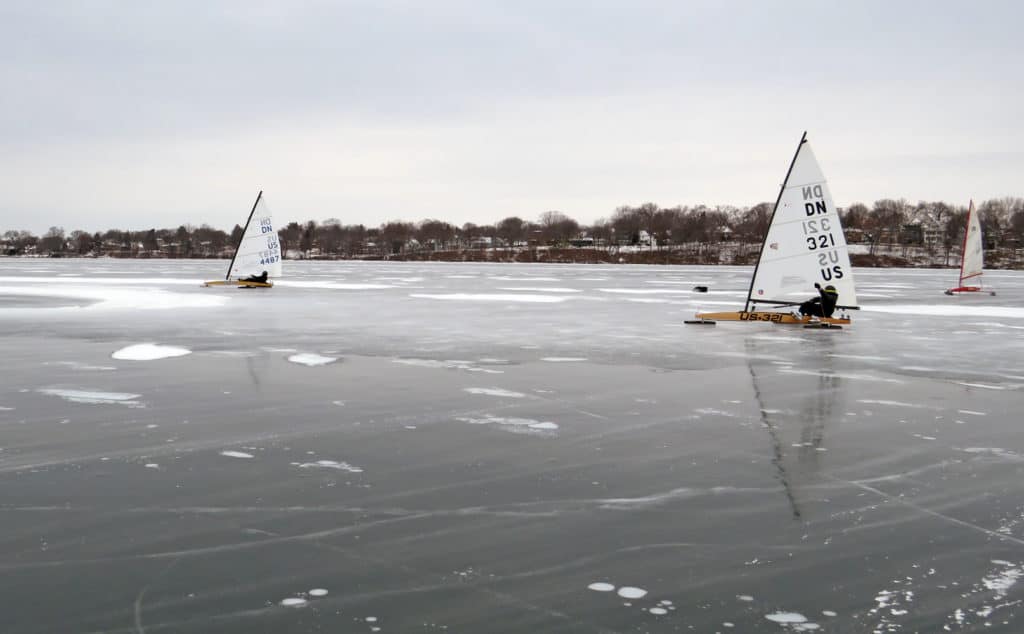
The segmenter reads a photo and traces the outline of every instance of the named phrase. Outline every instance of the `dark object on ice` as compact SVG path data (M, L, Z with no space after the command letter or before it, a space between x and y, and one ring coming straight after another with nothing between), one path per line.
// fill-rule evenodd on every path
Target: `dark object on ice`
M827 322L819 322L815 323L804 324L804 328L811 329L820 329L837 330L842 329L842 326L834 324Z
M683 324L704 325L715 325L717 322L713 320L701 319L697 319L693 320L685 320Z
M267 281L268 275L267 271L262 271L261 275L254 275L249 277L243 278L239 281L245 282L266 283Z
M833 285L826 286L823 290L819 283L815 283L815 287L818 291L819 295L801 304L799 310L802 315L809 315L817 317L831 317L838 301L838 292Z
M696 292L704 293L708 292L708 287L706 286L698 285L692 289Z

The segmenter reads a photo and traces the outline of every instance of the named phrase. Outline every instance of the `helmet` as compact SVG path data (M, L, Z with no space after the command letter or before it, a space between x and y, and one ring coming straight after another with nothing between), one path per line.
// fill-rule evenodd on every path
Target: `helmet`
M838 292L836 288L832 285L827 285L824 289L826 293L833 294L838 294Z

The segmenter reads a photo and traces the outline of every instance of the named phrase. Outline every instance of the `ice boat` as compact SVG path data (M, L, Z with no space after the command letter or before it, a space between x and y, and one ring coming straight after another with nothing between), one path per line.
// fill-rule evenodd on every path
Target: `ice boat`
M982 288L983 263L983 244L981 224L971 199L969 206L962 249L961 265L958 285L945 291L945 295L953 295L957 293L986 292L994 296L996 292Z
M270 279L282 276L282 256L279 238L273 226L272 218L263 201L262 191L260 191L249 215L224 280L206 281L203 286L227 286L268 288L274 286ZM243 278L261 276L263 272L267 273L266 282L252 281ZM261 212L258 216L257 209Z
M745 305L742 311L720 312L698 312L694 320L686 320L690 324L713 324L719 321L761 322L819 327L840 327L851 323L846 310L858 309L855 286L845 238L838 213L824 177L804 132L779 193L751 280ZM814 283L835 286L840 300L833 317L795 316L788 307L797 306L814 292Z

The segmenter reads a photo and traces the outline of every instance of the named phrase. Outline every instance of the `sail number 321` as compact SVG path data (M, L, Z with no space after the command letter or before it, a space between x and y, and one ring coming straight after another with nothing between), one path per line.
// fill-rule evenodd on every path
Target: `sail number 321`
M815 251L833 249L837 246L829 218L816 217L828 213L828 209L825 203L823 188L819 185L802 188L806 219L801 223L808 251ZM844 273L839 263L839 254L833 250L826 253L818 253L818 262L822 279L826 281L844 278Z

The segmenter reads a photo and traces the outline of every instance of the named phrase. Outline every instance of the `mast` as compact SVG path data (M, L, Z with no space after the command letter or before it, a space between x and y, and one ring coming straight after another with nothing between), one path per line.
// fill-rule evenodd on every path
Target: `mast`
M772 222L777 211L796 160L803 145L806 141L806 131L804 131L802 136L787 172L785 179L781 187L771 216L769 219L768 229L770 230ZM751 280L747 298L745 303L744 312L748 312L750 306L752 293L761 259L768 237L769 231L766 229L759 255Z
M964 265L967 253L967 239L970 232L971 225L970 223L973 210L973 199L971 199L969 203L969 208L965 223L965 228L964 237L962 245L961 264L959 278L958 287L963 287L964 276L963 278Z
M228 271L225 277L226 282L230 280L230 274L236 257L241 244L244 239L247 229L249 225L260 200L262 195L262 190L260 190L248 217L242 233L239 238L236 248L229 265Z

